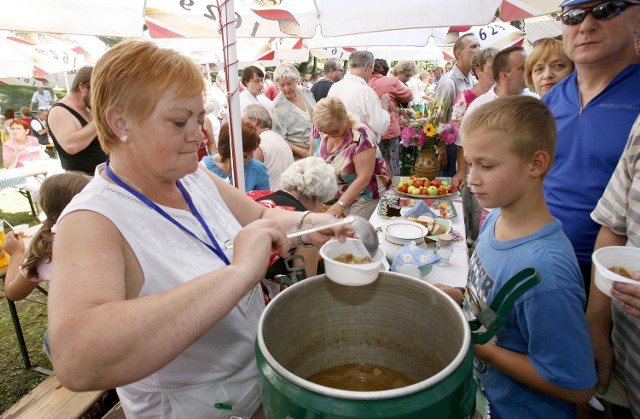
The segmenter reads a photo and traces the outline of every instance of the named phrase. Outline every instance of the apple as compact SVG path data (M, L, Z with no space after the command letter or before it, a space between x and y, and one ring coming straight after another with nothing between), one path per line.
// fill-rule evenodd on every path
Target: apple
M405 185L409 186L413 186L414 182L414 179L410 179L412 178L404 180Z
M447 182L443 180L440 183L440 187L447 187L449 186L448 182Z
M423 188L420 192L421 195L428 195L428 190L425 188L424 190Z
M418 179L414 181L414 185L415 187L419 187L423 186L424 182L423 180L419 179Z
M449 188L449 192L451 193L455 193L457 190L458 189L454 186L450 186Z
M437 187L432 185L433 186L429 186L427 190L429 195L438 195L438 189Z
M413 179L419 179L421 178L417 175L411 175L410 178Z
M408 189L408 186L406 185L404 185L400 187L399 191L403 193L407 193Z
M444 195L448 193L448 192L446 187L442 187L438 188L438 194L440 195Z
M429 183L431 183L431 186L438 188L441 186L441 180L439 179L435 179Z

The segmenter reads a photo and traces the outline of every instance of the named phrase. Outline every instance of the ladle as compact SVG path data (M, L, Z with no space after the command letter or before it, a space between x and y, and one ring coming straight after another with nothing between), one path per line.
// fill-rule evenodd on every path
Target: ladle
M292 239L313 232L324 230L346 224L352 224L353 228L371 257L374 257L379 246L378 236L375 229L371 223L362 217L354 215L350 215L335 222L323 225L315 226L305 229L300 230L287 234L287 239ZM233 249L233 242L229 241L225 245L225 249Z

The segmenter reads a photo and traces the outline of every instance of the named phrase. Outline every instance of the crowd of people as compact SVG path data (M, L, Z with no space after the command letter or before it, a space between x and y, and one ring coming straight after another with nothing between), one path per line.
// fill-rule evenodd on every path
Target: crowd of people
M461 127L455 143L438 148L442 176L449 176L462 195L468 243L473 248L467 287L488 305L505 281L524 268L534 267L542 281L518 299L492 343L475 346L475 372L494 418L531 417L572 418L596 391L604 394L613 376L627 388L630 408L614 415L640 418L640 285L616 284L608 297L591 284L593 249L614 245L640 246L639 187L636 171L640 166L640 55L636 38L640 27L640 3L567 0L562 3L562 40L542 39L527 54L522 46L483 49L474 34L461 35L454 44L452 67L419 70L414 61L398 61L394 66L366 51L351 52L347 65L334 58L325 61L322 77L309 86L294 64L280 63L272 73L255 66L246 67L241 74L242 148L247 195L234 188L225 78L221 72L209 86L193 61L144 41L125 41L112 48L94 67L80 69L68 94L56 103L39 89L32 102L39 110L28 124L28 106L19 118L7 108L3 127L12 138L3 145L4 167L15 167L33 157L28 150L51 138L67 173L46 179L40 196L47 221L27 250L19 237L8 233L5 250L13 256L5 287L10 298L25 298L38 281L50 281L48 346L56 373L63 384L73 390L116 388L126 414L131 417L210 417L218 412L211 400L230 403L236 416L251 417L261 409L253 347L259 318L267 298L259 283L286 273L285 260L304 265L311 275L317 273L318 247L335 235L340 241L354 232L346 226L302 236L291 243L283 233L325 223L350 214L369 218L399 172L399 108L447 103L443 120ZM59 191L61 179L69 190Z

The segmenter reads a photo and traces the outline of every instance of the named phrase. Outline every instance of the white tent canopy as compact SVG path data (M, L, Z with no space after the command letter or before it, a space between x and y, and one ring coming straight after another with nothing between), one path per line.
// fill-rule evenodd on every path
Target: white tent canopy
M0 62L0 78L9 77L31 77L33 74L33 62L30 57L17 49L11 42L0 36L0 56L2 58Z
M383 0L282 0L271 6L259 6L258 2L236 0L233 5L238 19L236 25L237 37L292 37L313 38L318 27L323 36L327 37L357 33L378 32L409 28L442 27L454 25L482 25L492 20L502 0L405 0L401 7ZM43 32L132 37L141 37L145 23L155 37L168 37L171 33L178 37L219 37L218 14L215 2L162 0L112 0L100 2L81 0L23 0L18 7L5 7L0 17L0 29L21 30ZM25 20L24 10L39 10ZM365 11L371 17L363 18Z

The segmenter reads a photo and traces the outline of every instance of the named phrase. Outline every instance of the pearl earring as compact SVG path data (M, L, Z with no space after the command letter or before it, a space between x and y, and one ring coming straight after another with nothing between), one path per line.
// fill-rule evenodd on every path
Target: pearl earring
M127 135L124 135L119 139L124 143L128 141L128 137Z

